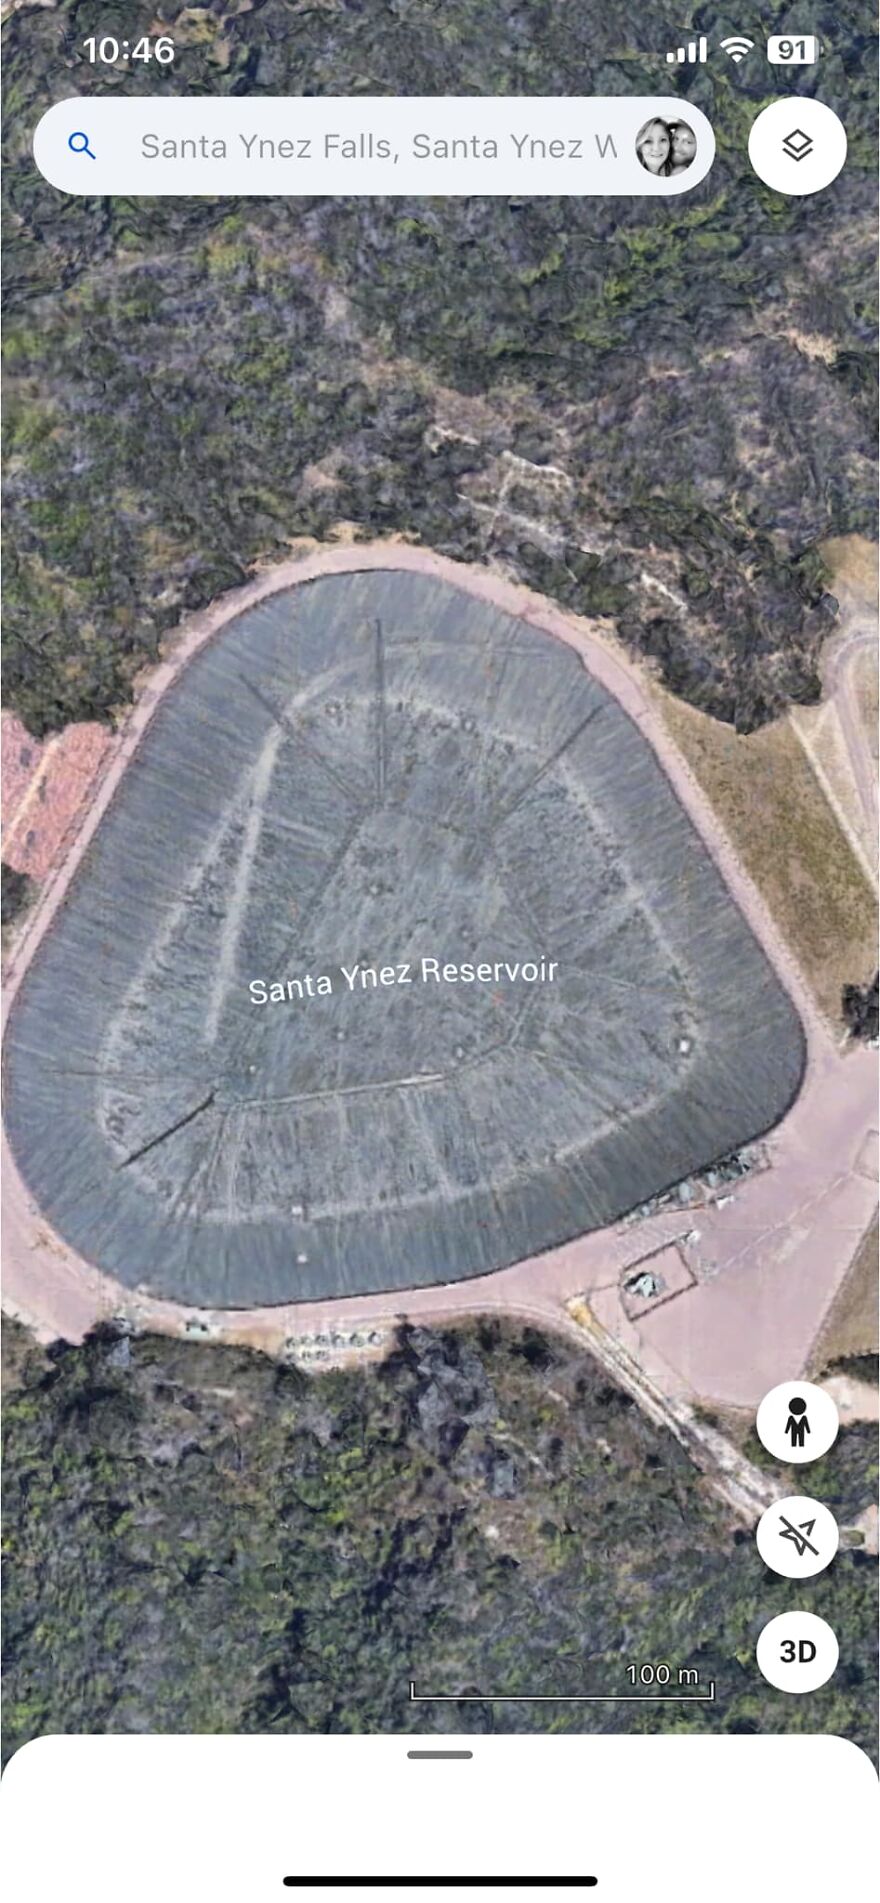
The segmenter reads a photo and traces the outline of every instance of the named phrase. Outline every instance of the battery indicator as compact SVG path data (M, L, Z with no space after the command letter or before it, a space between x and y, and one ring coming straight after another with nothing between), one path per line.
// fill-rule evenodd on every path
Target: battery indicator
M814 64L820 58L820 44L817 35L809 36L773 36L767 40L767 58L770 63L789 66Z

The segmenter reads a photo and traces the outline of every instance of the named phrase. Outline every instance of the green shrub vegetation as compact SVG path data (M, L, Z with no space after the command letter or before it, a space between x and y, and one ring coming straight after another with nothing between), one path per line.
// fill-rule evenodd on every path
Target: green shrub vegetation
M70 92L289 93L328 92L656 92L659 53L682 31L681 13L665 3L633 35L622 9L494 0L325 0L313 9L278 0L162 8L179 48L174 66L90 67L78 52L86 33L147 33L153 13L111 0L61 0L57 7L16 10L6 27L7 693L37 735L81 717L113 718L130 696L133 677L179 620L306 537L407 535L464 560L491 561L579 612L608 616L676 692L745 732L819 690L818 649L834 615L816 545L828 534L874 529L874 235L872 22L864 5L845 0L826 34L820 72L801 78L844 113L851 157L839 181L815 199L782 199L758 185L746 161L747 126L765 98L762 62L719 62L662 77L713 118L719 147L712 173L692 194L673 200L111 200L61 197L33 170L30 129L51 101ZM517 496L496 507L517 456ZM785 24L786 7L774 4L763 25Z
M694 1730L832 1730L873 1745L875 1563L861 1551L842 1552L828 1573L809 1584L809 1605L834 1623L842 1658L835 1680L805 1702L774 1692L757 1674L753 1647L764 1621L791 1603L791 1586L762 1567L748 1529L736 1528L670 1436L656 1429L578 1346L489 1321L447 1334L403 1329L393 1356L377 1368L309 1376L248 1351L106 1332L40 1356L9 1326L12 1373L5 1411L5 1748L50 1731ZM695 1668L718 1686L715 1705L412 1705L410 1679L423 1691L625 1692L627 1663L662 1660ZM816 1489L848 1524L869 1504L876 1486L873 1430L850 1428L823 1463Z

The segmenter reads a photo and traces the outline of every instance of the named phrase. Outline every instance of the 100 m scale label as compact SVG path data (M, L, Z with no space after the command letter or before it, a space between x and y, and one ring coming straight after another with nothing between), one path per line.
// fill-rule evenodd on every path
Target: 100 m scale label
M626 1668L627 1678L631 1686L695 1686L699 1684L699 1674L697 1668L683 1667L675 1667L662 1661L658 1663L646 1662L636 1664L630 1663Z

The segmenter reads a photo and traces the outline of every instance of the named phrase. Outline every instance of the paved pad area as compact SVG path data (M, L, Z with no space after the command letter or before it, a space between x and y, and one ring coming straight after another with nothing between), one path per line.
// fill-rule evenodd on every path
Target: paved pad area
M217 1308L309 1301L457 1281L517 1262L597 1228L776 1123L801 1084L804 1048L799 1016L644 736L572 646L432 575L377 570L314 579L248 608L208 640L165 692L15 997L7 1038L7 1124L15 1159L31 1194L61 1239L117 1282L175 1300Z

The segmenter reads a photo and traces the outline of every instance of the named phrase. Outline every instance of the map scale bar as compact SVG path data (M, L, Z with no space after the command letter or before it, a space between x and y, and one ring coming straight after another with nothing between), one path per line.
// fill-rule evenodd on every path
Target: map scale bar
M505 1703L568 1702L716 1702L716 1686L713 1678L706 1692L686 1694L457 1694L425 1694L416 1692L415 1681L410 1681L409 1702L501 1702Z

